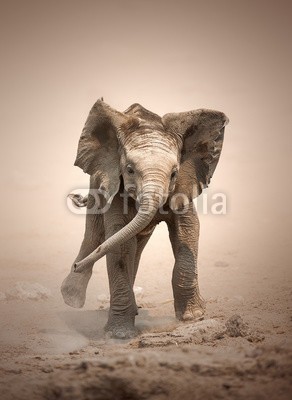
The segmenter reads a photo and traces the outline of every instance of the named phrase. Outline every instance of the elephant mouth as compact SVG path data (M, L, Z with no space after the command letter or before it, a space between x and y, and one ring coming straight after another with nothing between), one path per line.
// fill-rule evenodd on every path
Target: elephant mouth
M139 200L139 195L137 195L137 190L135 186L133 185L127 185L126 187L125 185L124 191L125 189L125 194L134 200L137 201L138 198Z
M136 192L130 191L132 192L127 192L127 194L128 194L130 198L134 199L136 202L137 198Z

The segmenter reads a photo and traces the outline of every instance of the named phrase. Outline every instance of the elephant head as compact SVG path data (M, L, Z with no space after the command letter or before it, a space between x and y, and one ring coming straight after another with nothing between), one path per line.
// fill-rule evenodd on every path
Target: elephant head
M208 185L218 162L223 144L224 128L228 121L227 117L221 112L205 109L201 109L188 112L167 114L161 117L147 110L138 104L133 104L123 113L116 111L102 101L98 100L91 109L80 138L75 165L79 166L83 171L94 177L100 189L107 193L107 201L110 202L119 190L122 178L124 186L130 196L139 200L139 207L136 216L122 229L104 242L90 255L75 265L75 271L81 271L89 262L96 261L116 246L135 236L149 224L160 207L167 202L172 210L176 211L184 207Z

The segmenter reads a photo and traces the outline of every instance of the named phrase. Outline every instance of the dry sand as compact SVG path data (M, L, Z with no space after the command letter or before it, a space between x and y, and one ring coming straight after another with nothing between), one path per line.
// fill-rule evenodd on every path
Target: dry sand
M82 310L71 309L63 304L59 290L60 285L78 248L82 232L72 230L65 245L62 235L31 236L22 241L22 257L11 252L13 237L6 238L5 252L11 255L5 261L6 268L3 272L0 289L1 325L1 359L0 380L2 400L33 399L181 399L289 399L291 395L292 354L291 349L291 286L289 282L290 268L288 262L276 265L247 257L244 244L236 244L230 237L225 247L215 241L216 235L204 236L213 229L214 217L203 216L201 220L202 232L199 264L201 291L207 302L206 319L195 324L178 323L174 318L170 280L173 260L165 226L160 224L145 251L137 279L137 300L141 308L136 322L142 334L133 340L119 341L105 337L102 329L105 324L108 306L108 288L104 259L97 263L89 286L86 307ZM81 218L71 217L74 225L82 229L83 222ZM218 229L229 220L226 216L217 220Z

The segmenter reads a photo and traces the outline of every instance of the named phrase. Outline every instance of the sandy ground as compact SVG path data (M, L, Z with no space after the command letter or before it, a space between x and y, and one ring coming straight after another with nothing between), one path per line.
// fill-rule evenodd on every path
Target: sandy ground
M165 226L159 225L144 252L136 283L137 301L141 308L136 322L141 331L140 337L126 341L118 341L105 337L103 332L108 306L108 286L104 259L95 266L93 277L89 285L86 306L81 310L70 309L62 302L59 287L80 244L83 222L81 217L72 217L72 228L66 242L61 234L31 235L22 240L17 236L6 237L3 249L3 270L0 284L1 330L1 367L0 371L1 399L178 399L183 396L187 399L289 399L291 395L292 356L291 347L291 275L289 263L284 260L277 265L253 254L251 259L247 247L252 243L240 243L231 236L218 238L214 231L214 217L202 216L201 221L201 235L199 267L201 291L207 302L206 319L195 324L179 324L174 317L170 279L173 260ZM226 215L215 221L219 229L231 223ZM13 252L14 242L21 243L21 252ZM264 247L259 249L259 255L264 253Z

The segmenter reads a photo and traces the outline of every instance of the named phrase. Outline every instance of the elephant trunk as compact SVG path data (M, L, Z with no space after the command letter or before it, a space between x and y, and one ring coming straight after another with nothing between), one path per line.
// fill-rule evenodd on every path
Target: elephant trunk
M160 187L158 191L156 186L151 183L145 185L141 198L139 209L135 217L122 229L110 237L95 250L81 261L75 263L74 268L74 272L81 272L85 270L87 266L100 259L115 247L122 244L135 236L145 228L150 223L157 212L163 201L163 192Z

